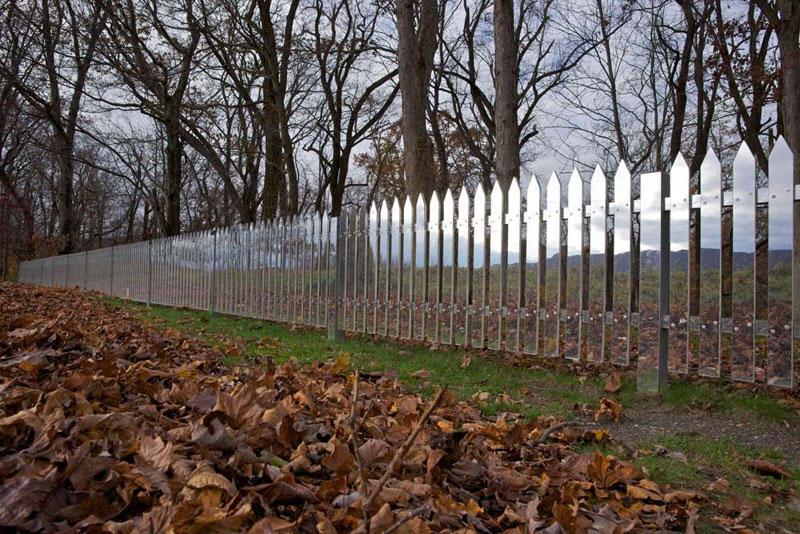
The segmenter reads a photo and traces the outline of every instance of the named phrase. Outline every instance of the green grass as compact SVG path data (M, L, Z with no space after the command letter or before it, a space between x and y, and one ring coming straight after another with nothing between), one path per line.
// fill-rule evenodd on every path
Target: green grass
M279 363L294 359L302 363L331 360L346 355L351 367L367 371L395 372L410 390L429 396L437 385L445 385L462 399L486 392L489 397L479 405L486 416L515 411L528 418L551 414L571 419L574 405L586 404L593 410L599 397L609 395L603 392L604 379L600 376L581 377L571 368L552 368L540 358L530 357L530 367L514 364L495 355L454 348L438 348L373 339L369 336L349 335L347 341L331 342L324 331L304 328L293 329L288 326L259 320L157 306L150 307L114 299L106 299L114 306L125 308L141 319L159 328L172 328L196 335L225 350L227 364L257 363L260 358L268 357ZM655 438L635 440L628 444L641 452L630 459L646 471L649 478L674 487L703 491L710 482L723 477L730 482L730 490L710 497L713 503L722 503L733 494L743 495L756 505L755 521L773 528L791 528L800 523L800 513L782 504L764 505L763 498L774 492L800 493L800 469L795 462L790 480L776 480L754 474L746 465L746 458L766 458L780 462L787 459L775 450L745 448L728 438L720 438L712 433L704 436L664 434ZM800 424L800 415L780 404L776 395L734 389L729 383L672 381L660 401L679 410L691 409L756 416L780 423ZM634 376L626 376L617 397L625 407L651 405L659 400L637 393ZM613 443L579 445L583 451L597 450L623 457L627 456L626 450ZM718 531L718 527L709 520L713 507L701 515L697 532ZM686 461L667 455L653 454L657 446L684 453ZM769 489L754 488L749 484L754 478L769 482ZM467 354L471 360L470 366L460 367Z
M285 325L252 319L157 306L147 306L111 299L114 305L131 310L143 320L160 328L169 327L201 336L220 348L230 347L233 340L244 349L227 355L224 363L233 365L269 357L280 363L293 359L303 363L330 360L346 354L352 367L367 371L394 371L400 379L421 393L431 393L433 384L446 386L463 399L484 391L490 395L482 407L488 415L512 410L528 417L535 417L544 413L568 417L574 403L596 404L601 384L597 381L582 381L572 373L547 369L530 369L499 364L496 360L455 348L440 348L436 350L426 347L372 339L366 336L350 335L346 341L331 342L324 331L304 328L293 329ZM524 401L533 395L546 399L541 406ZM469 354L471 362L467 367L461 368L464 357ZM413 376L423 369L428 376Z
M505 411L515 411L529 417L535 417L544 413L569 418L576 403L595 406L599 397L607 395L602 390L604 379L597 376L581 379L573 370L549 368L540 358L530 357L531 367L513 366L490 354L449 347L438 348L373 339L369 336L351 335L344 342L330 342L325 332L316 329L300 328L254 319L158 306L147 306L114 299L107 299L115 306L132 310L136 316L159 327L169 327L199 335L219 347L229 348L234 340L243 350L230 352L225 361L226 365L256 361L261 357L269 357L280 363L293 359L302 363L329 360L347 353L351 367L367 371L394 371L400 379L425 394L433 390L431 385L444 385L463 399L484 391L490 395L483 407L484 412L490 415ZM699 408L712 411L745 412L777 422L787 421L800 423L800 416L789 408L780 404L775 396L764 393L731 390L723 380L719 384L672 381L662 397L663 402L675 407ZM617 396L624 406L633 406L646 400L637 391L634 377L626 378ZM471 359L470 365L462 369L461 364L467 354ZM428 377L414 376L419 370L427 370Z
M643 470L646 476L662 485L702 492L707 496L713 505L722 504L735 495L741 496L753 505L755 511L753 521L768 528L768 531L795 531L800 520L800 513L780 500L773 504L766 503L764 499L770 496L800 492L800 468L788 469L791 475L787 480L758 475L747 467L746 460L752 458L763 458L780 464L787 459L777 450L742 447L731 439L681 435L677 436L665 435L639 444L640 454L631 461ZM618 445L612 444L586 444L579 447L584 452L598 451L624 457L626 452ZM718 532L721 528L710 520L715 511L707 506L700 518L696 532ZM709 484L722 478L730 484L727 489L711 491ZM670 456L675 451L685 455L686 461L676 456ZM667 450L662 454L654 454L659 446Z
M661 400L667 404L677 408L684 407L717 412L739 413L744 412L779 423L786 421L800 424L800 416L790 408L779 403L779 397L763 392L748 390L732 390L725 381L718 384L702 383L694 383L678 380L670 382L666 391L661 395ZM620 399L624 405L632 405L640 400L640 396L636 391L635 384L626 381L620 394Z

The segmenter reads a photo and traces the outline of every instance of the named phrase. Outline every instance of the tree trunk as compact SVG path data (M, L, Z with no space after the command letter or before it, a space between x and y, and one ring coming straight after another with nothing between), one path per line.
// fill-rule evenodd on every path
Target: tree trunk
M280 192L282 181L282 158L280 128L278 122L278 115L275 104L276 95L273 82L265 78L263 89L265 97L264 114L265 142L265 155L264 210L264 220L271 220L278 214L280 201L283 196Z
M496 100L495 105L496 149L496 166L497 178L503 189L507 190L513 179L519 177L520 165L519 127L517 115L517 90L518 70L517 63L518 47L514 24L514 0L495 0L494 5L495 77Z
M402 126L407 193L413 197L420 193L429 198L435 186L434 173L433 147L427 131L426 116L428 87L430 82L437 39L438 11L436 0L398 0L396 11L399 40L397 53L402 109L401 128ZM417 1L419 5L419 29L414 24Z
M167 142L166 149L166 204L165 208L166 212L164 234L168 236L178 235L181 229L180 212L180 199L182 180L182 167L183 145L180 133L180 120L179 111L173 106L168 109L168 120L165 125Z
M778 0L777 4L781 17L781 24L778 31L778 38L781 57L781 112L783 127L783 133L787 142L794 152L794 176L796 184L800 184L800 4L795 0Z
M59 203L59 230L62 242L60 254L69 254L75 250L75 239L76 233L73 203L73 178L74 166L72 141L57 133L56 140L59 169L58 199Z

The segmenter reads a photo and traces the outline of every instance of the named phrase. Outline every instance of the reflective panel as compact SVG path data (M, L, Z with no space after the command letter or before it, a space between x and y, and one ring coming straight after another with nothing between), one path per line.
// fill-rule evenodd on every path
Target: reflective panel
M380 251L379 271L377 280L378 291L380 296L378 314L378 333L385 336L388 335L388 330L390 307L390 300L391 296L390 289L391 256L390 229L389 209L386 200L382 201L380 212L379 253Z
M400 325L399 318L401 311L400 302L400 298L402 287L402 280L401 276L402 272L401 250L402 246L401 237L401 213L399 201L395 197L391 210L391 234L390 238L391 250L391 265L389 281L390 281L389 302L389 316L388 335L398 337L400 333Z
M473 235L473 255L472 272L473 288L470 312L471 322L470 341L472 347L479 348L485 347L486 335L486 320L488 312L488 271L485 267L488 263L489 250L486 238L486 197L482 187L479 183L473 198L473 217L472 221Z
M540 260L542 251L541 200L539 180L532 175L526 189L525 218L525 267L524 290L524 352L531 354L539 354L540 298L540 279L544 272L543 264Z
M701 165L699 206L700 234L700 249L699 276L693 278L699 280L699 326L697 351L693 356L697 362L699 374L703 376L720 376L720 335L721 265L722 241L721 242L722 216L721 170L720 163L715 154L710 150Z
M507 250L503 240L508 238L506 231L504 217L504 195L499 181L495 181L490 197L489 215L487 229L489 254L486 271L487 279L485 311L486 315L485 324L485 342L490 349L501 349L501 341L506 336L503 330L504 322L501 318L506 306L504 280L507 270L506 258Z
M679 154L672 166L669 177L670 181L669 208L670 269L669 326L669 352L668 363L670 372L688 373L689 291L689 169L683 157Z
M321 220L320 245L320 280L319 284L320 298L319 302L320 308L320 312L318 318L318 325L325 327L328 323L328 318L331 312L330 307L330 283L332 279L333 267L331 263L331 243L332 235L335 235L331 227L331 223L336 221L329 218L327 213L323 213ZM279 269L278 257L276 257L276 277Z
M292 276L291 280L292 286L292 315L291 320L292 324L301 324L302 322L300 310L302 306L301 298L302 290L300 285L302 264L301 259L302 248L303 222L301 216L295 215L293 219L292 258ZM253 275L252 252L249 253L248 278L248 284L252 286ZM252 294L252 290L248 289L248 293Z
M621 162L614 178L613 229L613 268L612 277L613 281L612 294L611 347L609 356L612 362L618 365L627 366L629 362L630 342L631 278L632 230L632 211L631 176L624 162Z
M354 234L352 213L348 210L343 210L340 216L340 221L342 233L340 244L342 248L341 263L341 270L342 279L338 287L341 293L338 297L339 328L343 330L350 328L350 321L352 317L352 311L351 307L353 286L353 263L352 259L354 248Z
M564 305L565 313L563 324L564 333L560 336L563 340L564 357L571 360L580 360L582 353L581 346L586 336L582 334L581 287L583 241L584 206L583 197L583 180L575 168L570 177L567 188L568 206L565 215L567 231L566 242L566 279L561 281L565 286L565 301Z
M295 323L310 324L311 320L308 316L308 259L310 234L312 229L310 218L297 216L295 220L296 231L295 236L295 275L294 279L295 307ZM258 253L253 255L255 263L253 277L254 285L258 286L260 282L261 268Z
M588 321L586 347L588 361L599 362L604 361L604 350L607 343L606 335L611 330L606 328L607 292L606 273L607 212L606 177L598 165L592 175L590 187L589 232L589 270L587 311L588 315Z
M455 237L455 205L452 192L449 188L445 194L443 205L442 230L442 256L441 261L442 269L442 284L441 291L443 320L441 322L440 338L442 342L450 344L454 343L454 319L457 285L457 274L458 264L456 260L458 252L457 247L458 243Z
M505 348L510 351L520 351L522 347L521 331L522 321L520 310L523 301L521 292L523 287L524 264L521 258L522 244L522 211L521 192L518 180L514 178L508 189L507 224L508 229L507 238L507 259L506 308L505 317L507 333L505 343Z
M359 273L360 277L359 284L359 303L357 327L358 332L367 333L372 320L371 308L372 288L371 281L374 275L374 271L372 268L372 257L370 245L370 229L371 205L360 208L359 260Z
M732 338L731 375L734 380L752 381L754 377L754 339L755 243L755 209L756 205L755 186L755 161L747 146L743 143L734 161L733 182L733 228L732 247L733 251L732 288L733 331Z
M558 357L560 348L559 338L560 326L560 306L559 297L561 262L561 184L554 172L548 182L546 193L546 210L544 218L546 230L544 267L545 275L542 281L543 321L543 355L550 357Z
M415 246L414 237L414 207L411 200L407 195L403 206L402 239L402 258L400 276L400 289L399 300L401 304L400 311L400 337L408 339L413 338L413 324L412 320L414 312L413 299L415 279L414 272L415 268L414 261Z
M378 210L375 204L371 203L369 213L369 247L367 256L368 268L367 286L365 299L369 302L367 309L367 332L373 334L377 333L378 315L380 308L378 303L380 292L380 285L378 282L378 275L380 271L380 264L381 260L379 236L380 236Z
M456 280L454 281L455 303L454 319L455 345L462 346L469 343L469 330L468 326L470 319L469 311L473 296L472 280L471 245L471 232L470 217L471 203L466 187L462 187L458 200L457 227L457 269Z
M768 289L768 341L767 380L769 384L784 387L793 387L792 295L792 249L794 238L794 232L798 231L793 220L794 199L793 160L791 151L782 136L776 143L770 155L769 164Z
M426 298L426 315L425 338L438 343L441 339L442 323L445 317L442 311L443 247L441 232L442 211L438 193L434 191L429 202L428 217L428 238L426 279L427 283Z
M363 229L362 218L360 209L354 209L352 215L351 224L352 250L348 257L352 264L351 272L350 276L352 281L350 298L351 302L350 313L350 321L345 327L352 331L358 331L361 315L361 296L363 292L363 285L364 279L362 255Z
M661 249L662 227L662 173L641 174L640 248L639 263L639 314L637 375L638 391L653 392L658 391L658 368L660 317L660 280L662 265Z
M411 314L413 338L422 341L425 337L425 329L428 311L426 306L427 296L428 272L427 261L428 257L427 240L427 222L425 200L422 194L417 196L415 206L414 229L414 248L412 256L411 269L413 276L411 283L411 295L412 305Z

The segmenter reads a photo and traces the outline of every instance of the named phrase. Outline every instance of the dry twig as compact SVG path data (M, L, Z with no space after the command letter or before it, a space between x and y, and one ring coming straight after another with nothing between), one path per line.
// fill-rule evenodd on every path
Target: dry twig
M554 433L563 429L570 426L583 426L590 427L597 426L597 424L592 422L567 421L552 426L547 428L538 439L533 442L534 445L544 444L548 438Z
M362 506L362 525L354 531L354 534L364 532L369 534L370 530L369 514L375 500L398 466L407 455L411 447L432 413L438 406L441 402L446 391L446 387L442 387L433 400L416 423L411 433L400 448L395 453L390 463ZM360 469L360 475L362 478L362 488L366 483L366 477ZM424 512L426 508L424 508L413 511L418 515ZM409 514L408 518L401 521L406 522L416 515ZM391 528L395 528L394 524Z

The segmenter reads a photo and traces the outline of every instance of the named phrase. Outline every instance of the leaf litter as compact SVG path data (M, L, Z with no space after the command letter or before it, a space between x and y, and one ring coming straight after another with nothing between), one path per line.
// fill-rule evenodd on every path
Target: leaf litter
M545 415L530 421L508 413L486 419L474 401L461 401L447 391L440 391L434 402L408 392L391 374L350 374L348 357L306 366L295 363L229 367L221 364L226 352L174 330L149 327L92 296L72 290L2 284L0 298L0 527L29 531L138 532L627 532L637 530L692 530L704 495L657 485L632 463L598 452L580 452L578 444L609 440L607 430L583 430ZM618 406L605 402L601 407L604 416L618 417Z

